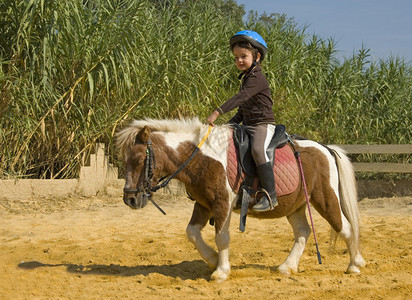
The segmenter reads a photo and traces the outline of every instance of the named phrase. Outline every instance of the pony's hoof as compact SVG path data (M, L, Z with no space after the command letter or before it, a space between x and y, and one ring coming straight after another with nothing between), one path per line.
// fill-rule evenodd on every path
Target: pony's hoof
M359 274L360 272L359 268L358 267L354 265L350 265L347 270L346 273L349 274Z
M298 270L296 269L290 268L289 266L285 265L281 265L278 267L278 271L281 275L286 276L291 276L289 275L294 274L298 273Z
M365 267L366 265L366 263L362 256L360 254L356 256L355 261L355 265L358 267Z
M228 278L230 271L230 270L228 271L217 270L212 273L210 280L219 283L223 282Z

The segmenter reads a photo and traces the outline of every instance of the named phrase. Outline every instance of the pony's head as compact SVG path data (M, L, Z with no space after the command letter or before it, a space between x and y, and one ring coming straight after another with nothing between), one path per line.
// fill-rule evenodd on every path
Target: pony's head
M125 182L123 199L126 205L134 209L142 208L146 206L148 201L152 194L152 188L158 184L158 178L169 174L165 165L174 166L174 163L170 163L171 155L177 160L179 155L176 150L179 146L181 142L185 142L199 139L200 132L205 126L197 118L189 120L157 120L151 119L135 120L127 127L123 129L116 134L116 143L118 151L122 157L125 168ZM168 153L164 153L167 149Z
M191 166L184 165L201 140L203 146L201 150L202 154L210 159L221 160L226 154L226 149L223 145L227 144L230 129L224 134L219 133L216 126L213 135L205 135L210 130L209 126L200 122L198 118L179 120L157 120L151 119L135 120L127 127L116 133L116 144L125 166L125 184L123 201L130 207L136 209L144 207L151 198L152 192L160 188L159 182L175 173L180 166L185 167L182 172L178 172L176 179L181 180L195 176L201 176L202 171L193 171L189 176L184 174ZM195 159L201 159L198 154ZM202 139L208 136L206 140Z
M117 134L117 146L123 158L125 169L125 182L123 199L124 203L133 209L138 209L146 206L152 194L151 187L153 178L154 158L150 135L151 131L149 126L146 125L138 128L137 126L125 128Z

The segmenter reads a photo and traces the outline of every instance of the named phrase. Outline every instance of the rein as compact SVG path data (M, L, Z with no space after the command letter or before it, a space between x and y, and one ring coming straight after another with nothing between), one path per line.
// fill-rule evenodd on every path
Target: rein
M175 172L168 177L162 177L157 185L152 187L151 184L151 180L153 176L153 171L155 168L155 157L154 152L152 148L152 143L150 137L146 143L147 147L146 151L145 170L145 178L142 187L138 187L135 189L124 189L124 192L129 193L134 193L143 192L148 199L165 215L166 214L157 203L155 203L151 196L151 193L156 191L167 186L170 181L184 168L188 165L189 162L193 159L200 149L208 137L211 131L213 126L209 125L209 129L195 148L190 156Z

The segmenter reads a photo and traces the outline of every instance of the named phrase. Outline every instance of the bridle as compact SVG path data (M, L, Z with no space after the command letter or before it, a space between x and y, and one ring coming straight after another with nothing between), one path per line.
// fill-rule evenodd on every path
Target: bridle
M152 144L150 138L149 138L148 142L144 143L147 147L146 149L145 168L145 172L144 179L141 185L136 187L135 189L128 188L124 188L124 192L130 194L144 192L150 192L151 186L151 180L153 177L153 170L155 167L155 160L154 153L151 146Z
M143 143L146 145L146 154L145 163L144 178L140 185L138 185L135 189L127 188L123 189L124 193L129 194L133 194L137 195L139 193L143 193L143 196L150 200L165 216L166 214L160 207L152 198L152 192L154 192L161 188L159 185L152 187L152 184L151 184L154 173L155 165L155 157L154 152L152 148L152 143L150 137L147 142Z
M155 156L154 152L152 148L152 143L150 137L149 137L148 141L144 143L146 146L146 152L144 178L140 185L138 185L135 189L125 188L123 189L124 193L137 195L139 193L143 193L143 196L150 200L165 216L166 214L161 208L152 198L152 192L155 192L160 189L163 188L192 160L199 150L211 132L212 127L210 124L208 131L196 147L188 159L171 175L169 177L165 176L161 178L156 186L152 186L152 181L154 173L154 170L156 166L155 161Z

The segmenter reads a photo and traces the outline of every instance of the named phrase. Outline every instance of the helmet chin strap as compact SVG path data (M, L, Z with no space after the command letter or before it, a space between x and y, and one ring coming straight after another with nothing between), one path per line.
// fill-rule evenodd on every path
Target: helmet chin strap
M243 72L240 74L239 74L238 78L239 80L242 79L243 76L248 73L257 65L257 61L255 60L254 60L251 66L248 70Z

